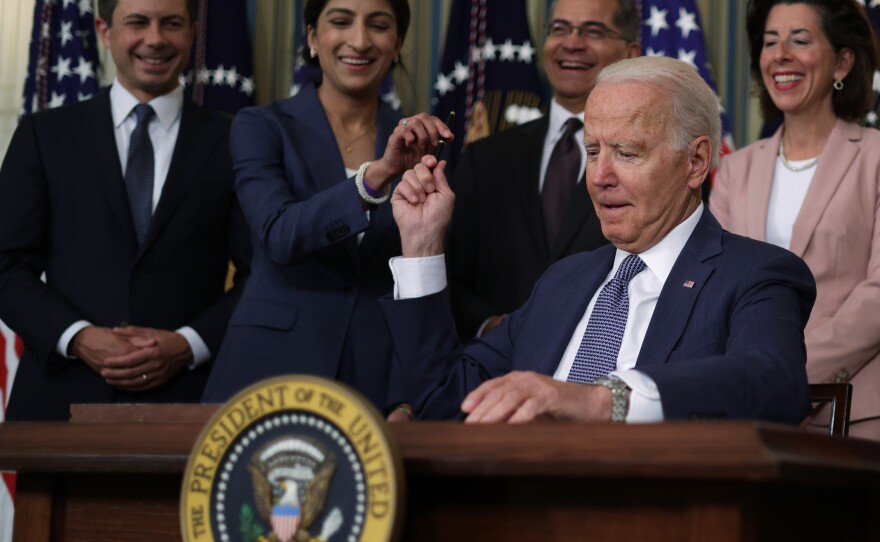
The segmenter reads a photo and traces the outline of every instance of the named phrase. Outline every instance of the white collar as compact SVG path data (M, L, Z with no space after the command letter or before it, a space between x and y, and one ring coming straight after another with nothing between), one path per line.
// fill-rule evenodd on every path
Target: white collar
M167 131L171 126L179 117L183 106L183 85L178 85L175 89L148 102L153 108L160 124ZM114 125L117 129L132 113L133 108L141 102L115 79L110 90L111 111Z
M695 229L703 212L704 204L700 203L699 207L686 219L667 234L662 240L652 247L638 255L644 262L649 270L664 284L681 252ZM611 277L622 262L630 253L617 248Z
M584 121L584 111L580 111L579 115L574 115L558 103L555 98L551 100L549 115L549 122L548 133L551 143L555 143L562 135L564 125L569 118L576 117L582 122Z

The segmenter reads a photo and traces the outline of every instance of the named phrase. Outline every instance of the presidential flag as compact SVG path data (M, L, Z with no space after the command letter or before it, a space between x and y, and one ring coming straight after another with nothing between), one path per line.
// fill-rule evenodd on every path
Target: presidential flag
M642 21L641 41L642 53L649 56L669 56L691 64L700 74L717 95L717 90L706 53L700 15L694 0L641 0L640 5ZM726 114L719 97L719 112L722 123L722 141L721 156L734 151L733 140Z
M29 66L24 90L23 113L31 113L86 99L94 95L99 89L99 63L94 24L93 4L91 0L38 0L35 6L33 27L30 45Z
M254 104L254 88L252 50L248 24L246 0L198 0L198 25L189 66L184 77L187 87L187 92L194 102L207 108L226 112L233 114L243 107Z
M454 163L464 145L508 127L530 121L541 116L543 112L543 93L536 65L537 56L542 53L530 36L525 0L454 0L451 8L442 63L433 86L432 111L442 120L453 110L457 115L453 130L456 136L448 159Z
M878 110L880 110L880 71L875 72L873 87L874 93L873 109L867 113L865 120L865 124L876 128L880 127L880 116L878 116ZM859 0L860 3L866 7L867 14L872 24L876 36L880 36L880 0Z

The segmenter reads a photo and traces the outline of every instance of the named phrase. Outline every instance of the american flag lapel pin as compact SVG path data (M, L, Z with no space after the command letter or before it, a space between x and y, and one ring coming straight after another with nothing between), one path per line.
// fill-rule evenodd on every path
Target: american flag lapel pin
M693 288L695 284L696 283L692 280L688 280L683 283L683 287L688 288Z

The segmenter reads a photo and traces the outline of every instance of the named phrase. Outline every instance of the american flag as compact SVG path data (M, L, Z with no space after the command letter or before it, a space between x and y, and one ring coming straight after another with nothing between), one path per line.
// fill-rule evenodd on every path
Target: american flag
M642 22L641 37L642 54L649 56L669 56L691 64L700 74L707 83L717 94L717 90L706 53L701 19L694 0L640 0ZM722 156L734 150L733 140L726 114L719 97L719 111L722 123Z
M35 6L33 27L30 46L29 66L24 90L23 113L31 113L86 99L96 94L99 88L99 63L94 26L93 4L91 0L38 0Z
M0 320L0 424L5 420L5 410L23 347L22 341ZM13 473L0 473L1 480L0 485L0 541L6 542L12 540L13 501L15 489L15 477Z

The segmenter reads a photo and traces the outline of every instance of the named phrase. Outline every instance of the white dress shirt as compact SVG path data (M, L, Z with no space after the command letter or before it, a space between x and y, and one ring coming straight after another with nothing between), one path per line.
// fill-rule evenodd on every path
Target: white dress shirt
M774 176L771 187L771 194L769 200L765 235L766 241L789 250L793 231L793 226L801 208L817 168L816 165L797 172L792 171L784 165L781 158L777 157ZM788 161L794 167L802 167L815 159L808 159L800 161Z
M652 379L634 368L651 319L662 289L679 255L696 227L703 212L703 204L696 211L653 247L639 254L647 268L635 276L629 284L629 300L628 317L617 361L617 369L610 374L623 380L632 391L626 421L631 422L662 421L664 417L658 389ZM405 299L434 294L446 288L445 257L442 255L424 258L392 258L390 264L395 283L394 299ZM565 381L570 371L589 319L602 287L594 294L574 332L553 376L556 380ZM618 249L615 255L614 263L602 286L612 279L619 266L629 253Z
M184 97L182 85L174 90L148 102L156 113L149 126L149 133L154 153L154 176L152 206L154 212L159 202L169 169L179 129ZM116 146L122 170L119 182L124 182L130 138L137 124L134 108L141 102L122 86L117 79L113 83L109 94ZM188 342L194 357L191 369L211 359L211 353L203 339L188 325L177 330ZM59 339L56 349L61 356L68 357L68 349L70 342L77 333L92 324L84 319L76 322L66 329Z

